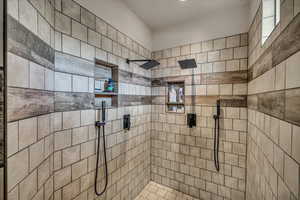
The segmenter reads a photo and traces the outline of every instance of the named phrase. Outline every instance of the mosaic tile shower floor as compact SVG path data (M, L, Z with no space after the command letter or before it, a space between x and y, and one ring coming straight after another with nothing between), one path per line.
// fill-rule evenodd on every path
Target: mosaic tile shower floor
M152 182L150 182L136 198L135 200L198 200L198 199L182 193L162 185Z

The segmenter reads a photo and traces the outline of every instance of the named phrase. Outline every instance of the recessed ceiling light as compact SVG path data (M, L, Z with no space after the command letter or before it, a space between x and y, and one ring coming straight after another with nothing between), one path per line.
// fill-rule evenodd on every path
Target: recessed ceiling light
M186 2L188 0L178 0L181 2Z

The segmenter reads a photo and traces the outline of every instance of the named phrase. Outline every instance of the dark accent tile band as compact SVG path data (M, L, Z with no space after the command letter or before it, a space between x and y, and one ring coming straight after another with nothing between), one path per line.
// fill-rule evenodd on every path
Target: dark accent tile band
M212 105L212 106L216 105L216 101L220 99L221 101L221 105L224 107L247 107L247 97L246 95L236 96L202 96L198 95L194 97L195 101L195 104L198 105ZM153 96L152 99L152 104L155 105L165 105L166 103L166 101L165 96ZM192 96L186 96L185 99L185 106L191 106L192 104Z
M124 83L140 85L145 86L151 87L151 78L150 78L143 76L130 72L125 71L123 70L119 70L119 81Z
M8 104L7 111L8 121L13 121L22 119L36 116L53 112L54 110L54 94L53 92L38 90L15 88L9 87L7 93L7 98Z
M118 98L118 106L121 107L126 106L143 105L151 105L151 101L152 97L150 96L133 95L119 95Z
M194 84L198 84L196 85L203 84L201 85L210 84L226 84L243 83L247 83L248 81L248 72L246 71L234 71L232 72L219 72L215 73L199 74L194 75ZM180 76L168 77L158 78L152 79L152 85L153 87L157 87L166 86L168 82L170 82L185 81L185 85L192 85L193 81L193 75L190 75L186 76Z
M300 124L300 88L296 88L298 89L292 89L288 90L278 91L252 95L248 96L248 108L251 109L255 110L289 122L295 124L299 126Z
M54 49L35 35L29 30L9 15L7 19L8 20L7 25L8 25L7 30L8 36L7 41L8 39L8 51L44 66L49 68L54 69Z
M81 93L63 92L55 92L55 104L54 108L55 112L70 111L74 110L78 110L93 109L94 107L94 94L90 93Z
M57 71L64 72L81 75L93 77L94 75L94 70L95 64L92 62L87 61L83 59L56 51L55 54L55 70Z

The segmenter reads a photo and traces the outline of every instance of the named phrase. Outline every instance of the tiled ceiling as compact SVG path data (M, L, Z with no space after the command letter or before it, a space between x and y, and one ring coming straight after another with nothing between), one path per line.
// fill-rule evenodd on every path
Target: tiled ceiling
M184 2L177 0L119 0L122 1L154 31L163 28L170 26L176 25L187 22L187 21L206 16L204 15L211 12L219 12L225 9L236 7L247 6L250 0L187 0Z

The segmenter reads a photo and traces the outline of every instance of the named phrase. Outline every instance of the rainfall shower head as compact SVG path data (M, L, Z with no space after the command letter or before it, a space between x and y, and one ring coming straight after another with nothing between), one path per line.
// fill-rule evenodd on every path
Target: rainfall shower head
M179 65L180 65L181 69L187 69L196 68L197 66L195 59L185 59L187 60L182 60L178 61Z
M147 70L148 70L156 66L160 65L161 64L157 61L152 59L136 60L130 60L128 59L126 60L127 64L128 64L132 62L143 62L145 63L139 66L143 68Z

